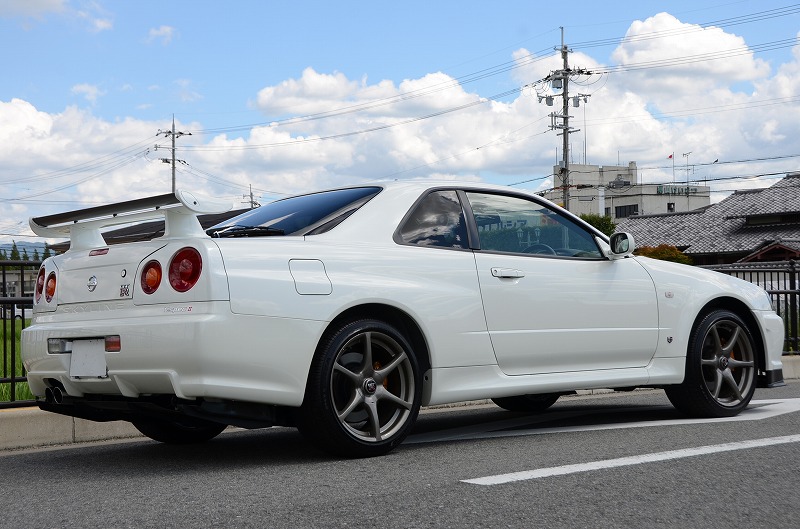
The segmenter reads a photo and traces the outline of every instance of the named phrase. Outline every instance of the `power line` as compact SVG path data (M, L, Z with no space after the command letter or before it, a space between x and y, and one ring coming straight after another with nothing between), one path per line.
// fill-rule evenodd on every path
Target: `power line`
M642 34L627 36L620 38L608 38L574 43L572 48L577 49L599 47L651 40L685 35L698 32L714 27L722 28L778 18L800 13L800 3L787 6L749 14L706 22L677 28Z
M184 147L183 150L202 151L233 151L257 149L313 143L371 133L421 121L484 104L521 91L521 88L516 88L485 98L481 98L472 102L442 110L392 123L377 126L359 130L309 138L295 139L286 141L238 146L203 146L199 147L191 146Z

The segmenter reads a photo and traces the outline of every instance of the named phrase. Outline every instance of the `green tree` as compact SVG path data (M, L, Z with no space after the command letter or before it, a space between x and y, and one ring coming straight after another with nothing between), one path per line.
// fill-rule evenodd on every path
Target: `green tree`
M20 260L20 254L15 241L12 240L12 247L10 255L10 260L14 261L15 260Z
M5 249L1 249L3 250L0 250L0 261L4 261L8 260L8 257L6 252Z
M597 214L583 214L579 217L609 237L614 234L617 225L613 221L611 217Z
M692 264L691 258L684 254L675 247L665 244L654 247L650 247L646 246L637 248L634 253L638 255L662 260L675 262L685 264Z
M47 259L47 258L51 257L52 254L49 247L46 246L41 258L43 260Z

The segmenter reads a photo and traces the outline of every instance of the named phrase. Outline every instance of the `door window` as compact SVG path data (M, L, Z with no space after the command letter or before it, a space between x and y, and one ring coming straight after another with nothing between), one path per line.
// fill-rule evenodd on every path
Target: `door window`
M466 192L477 226L481 250L506 253L521 253L592 259L600 259L602 255L591 233L571 219L544 205L522 197L486 193Z

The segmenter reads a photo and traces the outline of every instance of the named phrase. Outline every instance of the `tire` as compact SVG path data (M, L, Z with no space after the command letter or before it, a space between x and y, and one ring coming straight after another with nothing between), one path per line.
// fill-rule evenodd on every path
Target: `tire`
M736 314L727 310L715 310L704 317L691 335L687 352L685 380L682 384L664 388L669 399L678 410L692 417L714 418L735 416L748 405L754 393L756 384L756 353L753 335L745 322Z
M514 412L526 412L530 413L541 412L551 407L561 395L557 393L551 393L549 394L534 394L517 396L500 398L493 398L492 401L498 406L506 410Z
M298 419L298 428L309 441L321 450L335 455L349 457L371 457L386 454L402 442L416 421L421 401L421 384L418 363L409 343L399 331L389 324L376 320L359 320L343 326L321 343L311 367L304 400Z
M204 443L217 436L225 429L227 425L210 422L186 422L162 420L142 420L133 422L134 427L144 435L151 439L162 443L179 445Z

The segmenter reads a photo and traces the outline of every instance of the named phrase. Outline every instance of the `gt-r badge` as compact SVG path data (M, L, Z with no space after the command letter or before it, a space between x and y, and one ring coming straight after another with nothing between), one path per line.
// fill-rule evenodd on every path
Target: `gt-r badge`
M96 276L91 276L88 281L87 284L87 289L88 287L89 292L94 292L97 286L97 280Z
M192 306L187 306L185 307L166 307L164 308L164 312L175 314L178 313L187 313L192 312Z

